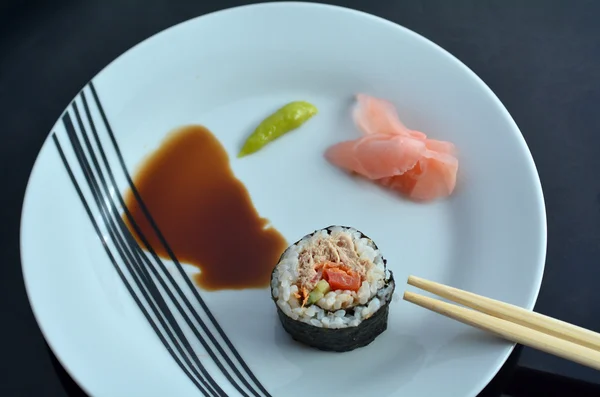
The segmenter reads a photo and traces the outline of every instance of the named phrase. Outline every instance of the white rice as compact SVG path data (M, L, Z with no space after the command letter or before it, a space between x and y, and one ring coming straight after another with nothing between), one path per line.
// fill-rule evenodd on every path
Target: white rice
M373 242L353 228L333 227L328 229L332 235L340 233L349 234L354 242L356 252L360 258L368 261L370 265L366 273L365 278L357 292L337 290L329 292L313 305L302 307L301 302L294 294L298 292L297 284L298 280L299 253L312 241L329 235L327 230L320 230L311 235L305 237L296 244L288 248L284 253L273 274L271 282L272 294L280 309L290 318L301 321L314 326L334 329L358 326L364 320L370 317L386 303L391 299L390 295L393 290L393 284L386 286L386 281L389 277L386 271L383 258Z

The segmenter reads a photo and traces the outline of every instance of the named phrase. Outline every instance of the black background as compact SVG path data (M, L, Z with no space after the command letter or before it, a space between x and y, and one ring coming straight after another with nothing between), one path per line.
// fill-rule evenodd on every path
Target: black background
M548 255L544 280L535 310L600 332L600 298L597 287L600 280L600 51L600 2L589 0L431 0L414 1L388 0L370 1L346 0L333 3L365 11L392 20L421 34L448 50L478 74L500 98L519 126L531 150L542 180L548 215ZM19 1L9 0L0 5L0 111L1 118L0 170L3 180L0 208L2 261L0 279L0 302L2 313L0 331L0 396L56 396L77 395L76 388L64 374L47 348L30 310L23 286L19 254L19 225L21 205L28 176L38 151L54 122L83 85L113 59L138 42L176 23L216 10L247 3L239 1L198 0L188 1L160 0L89 0ZM530 349L519 349L495 383L515 396L529 387L529 395L545 395L563 381L529 369L600 384L600 373ZM572 395L577 395L574 384L568 383Z

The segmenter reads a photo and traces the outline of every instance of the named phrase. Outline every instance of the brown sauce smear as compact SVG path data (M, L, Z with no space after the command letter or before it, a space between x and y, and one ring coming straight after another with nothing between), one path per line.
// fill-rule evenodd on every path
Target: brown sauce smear
M282 235L275 229L268 226L268 220L259 216L244 185L235 176L230 168L228 155L220 143L209 130L201 126L187 126L175 131L168 136L159 149L146 160L134 178L134 183L142 199L166 240L180 262L196 265L201 271L194 280L201 287L208 290L256 288L269 286L271 272L287 244ZM168 255L131 191L126 191L125 202L139 228L159 256L170 260ZM141 242L124 214L124 219L132 234Z

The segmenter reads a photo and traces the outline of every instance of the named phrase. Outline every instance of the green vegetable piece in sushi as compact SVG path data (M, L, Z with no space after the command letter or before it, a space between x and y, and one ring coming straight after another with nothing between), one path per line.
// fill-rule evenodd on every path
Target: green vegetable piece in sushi
M328 280L320 280L315 287L316 291L320 291L324 294L328 293L331 288L329 288L329 283L326 281Z
M323 298L324 294L324 293L315 289L309 294L307 302L307 305L311 305L314 304L322 298Z
M318 112L317 108L313 105L304 101L296 101L287 104L261 122L251 135L246 141L238 156L239 158L256 152L266 145L290 131L296 129Z
M315 303L321 299L326 294L330 291L330 287L327 281L325 280L320 280L315 287L309 294L307 301L307 304L310 305Z
M315 287L315 290L322 292L324 294L328 293L330 290L330 286L328 282L325 280L323 279L319 281Z

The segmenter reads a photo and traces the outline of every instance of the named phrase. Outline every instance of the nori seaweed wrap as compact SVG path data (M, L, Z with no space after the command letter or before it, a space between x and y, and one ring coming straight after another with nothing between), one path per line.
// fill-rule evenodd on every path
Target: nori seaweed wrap
M368 345L379 335L387 329L389 307L395 288L392 272L386 269L386 262L373 241L356 229L340 226L331 226L308 235L289 247L282 255L271 276L271 295L276 305L278 316L284 329L294 339L309 346L328 351L344 352Z

